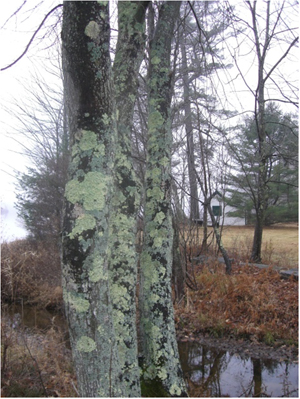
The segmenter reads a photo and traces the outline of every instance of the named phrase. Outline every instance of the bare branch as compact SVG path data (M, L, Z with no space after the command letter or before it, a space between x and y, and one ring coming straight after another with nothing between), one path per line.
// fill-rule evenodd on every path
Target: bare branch
M39 26L29 41L25 49L21 55L14 61L10 64L5 67L0 69L0 71L2 71L6 70L16 64L27 52L35 37L47 19L54 11L63 6L63 4L60 4L56 6L46 14L44 18Z

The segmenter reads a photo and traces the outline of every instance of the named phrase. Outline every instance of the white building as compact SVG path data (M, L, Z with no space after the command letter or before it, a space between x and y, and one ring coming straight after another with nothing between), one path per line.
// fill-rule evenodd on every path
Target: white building
M229 214L235 210L235 208L225 204L225 203L220 196L216 195L211 201L212 210L214 215L215 216L217 221L220 225L231 226L244 226L245 224L245 218L231 216L227 215ZM209 214L208 217L208 224L212 224L211 221Z

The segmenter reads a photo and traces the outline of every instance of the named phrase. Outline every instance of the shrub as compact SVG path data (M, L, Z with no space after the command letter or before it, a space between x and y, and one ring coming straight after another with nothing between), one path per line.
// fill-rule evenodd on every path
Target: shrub
M4 243L2 246L1 269L1 292L2 300L10 302L22 301L29 304L37 304L42 307L57 306L61 306L62 302L60 259L59 251L57 246L48 242L35 242L28 240L17 240L10 243Z

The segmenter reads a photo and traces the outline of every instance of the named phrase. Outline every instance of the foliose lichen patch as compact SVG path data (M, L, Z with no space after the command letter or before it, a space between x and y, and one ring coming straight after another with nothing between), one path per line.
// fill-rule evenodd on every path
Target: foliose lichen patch
M86 336L81 336L77 342L76 347L76 349L80 352L91 352L95 350L96 348L96 344L94 340Z
M89 309L90 305L89 301L83 298L81 295L74 292L66 292L65 295L65 299L70 305L72 307L76 310L76 312L82 313L87 311Z
M71 239L78 235L80 236L83 232L96 227L96 220L92 215L88 214L83 214L78 217L75 221L75 226L72 230L69 236Z
M98 24L94 21L90 21L86 27L85 30L85 34L89 37L94 40L97 39L100 33L100 28Z

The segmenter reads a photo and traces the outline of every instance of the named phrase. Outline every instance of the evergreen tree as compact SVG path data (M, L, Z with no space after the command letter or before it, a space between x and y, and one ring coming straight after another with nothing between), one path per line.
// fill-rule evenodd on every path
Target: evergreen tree
M298 194L298 125L296 116L285 114L273 103L268 103L265 114L265 129L266 133L265 148L266 156L265 160L266 170L265 190L266 192L264 225L278 222L297 221L298 210L297 202ZM255 214L258 210L258 175L260 164L260 160L257 148L257 126L254 118L248 117L240 128L236 143L229 145L230 151L236 164L231 179L232 189L228 204L234 206L237 210L234 214L241 217L245 217L248 223L254 223Z

